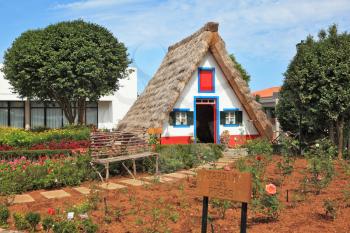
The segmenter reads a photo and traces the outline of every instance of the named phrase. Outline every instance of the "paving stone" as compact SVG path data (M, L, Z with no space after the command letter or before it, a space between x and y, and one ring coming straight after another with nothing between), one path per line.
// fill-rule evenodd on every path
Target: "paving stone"
M225 158L221 158L216 162L230 163L234 162L236 160L232 159Z
M157 180L161 183L171 182L175 180L173 179L168 177L162 176L150 176L148 177L144 177L142 178L148 180L146 181L150 181L152 182L156 180L154 179L159 179Z
M187 170L183 171L178 171L181 173L189 175L196 175L197 173L193 171Z
M71 196L71 195L63 190L55 190L53 191L41 192L40 194L49 199L60 198L68 197Z
M180 172L176 173L173 173L165 174L165 176L179 179L184 178L185 178L189 175L188 174L178 173Z
M26 194L21 194L23 195L15 195L13 202L14 204L18 204L23 203L33 202L35 201L30 195Z
M136 179L128 179L124 180L118 181L119 182L134 186L141 186L145 184L149 184L148 182Z
M73 189L81 193L82 194L86 195L90 194L90 190L91 191L89 188L83 187L77 187L73 188Z
M104 189L110 190L114 190L119 189L126 188L126 186L114 183L108 182L110 183L103 183L100 185L99 186Z

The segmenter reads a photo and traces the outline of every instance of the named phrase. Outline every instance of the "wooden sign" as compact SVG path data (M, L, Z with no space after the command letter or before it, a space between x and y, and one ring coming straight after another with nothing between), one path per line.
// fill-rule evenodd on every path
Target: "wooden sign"
M147 133L152 135L157 134L162 134L162 128L149 128L147 131Z
M251 199L252 186L251 177L251 173L243 173L234 171L214 170L204 170L198 170L197 177L197 193L202 196L210 197L215 198L235 201L248 203Z

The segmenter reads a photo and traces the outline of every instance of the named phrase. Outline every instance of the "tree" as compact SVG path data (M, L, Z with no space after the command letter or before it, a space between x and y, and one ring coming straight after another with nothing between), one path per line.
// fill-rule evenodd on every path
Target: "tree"
M26 31L14 41L12 45L5 53L3 70L5 77L13 87L14 92L18 93L20 96L43 101L56 101L63 110L66 117L69 123L73 124L77 116L80 124L84 123L84 112L86 100L97 101L101 96L106 95L118 90L119 86L119 80L125 78L128 72L127 68L130 63L128 56L126 47L115 38L112 33L105 28L96 24L85 22L81 20L76 20L54 24L42 29Z
M248 84L250 80L250 76L240 63L238 63L234 55L232 54L229 55L231 59L234 63L235 64L235 68L238 70L241 75L241 76L247 83Z
M336 25L332 25L327 31L320 30L317 41L309 35L306 40L297 45L297 53L289 65L285 74L285 79L282 88L282 94L287 91L289 100L295 108L297 115L305 116L309 119L315 120L315 124L326 126L329 130L329 135L332 139L332 129L335 125L337 129L338 147L338 159L342 158L344 136L344 123L348 117L350 109L350 35L346 32L338 34ZM281 100L283 104L283 94Z

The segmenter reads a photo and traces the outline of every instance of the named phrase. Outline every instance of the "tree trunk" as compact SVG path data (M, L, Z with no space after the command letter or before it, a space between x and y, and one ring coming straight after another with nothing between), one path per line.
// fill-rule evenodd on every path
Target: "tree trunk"
M335 140L335 136L334 123L335 122L331 121L329 127L329 138L331 142L335 144L336 143Z
M339 116L337 123L337 127L338 141L338 158L340 161L343 157L343 152L344 136L344 118L343 116Z
M84 99L80 99L78 102L78 124L81 125L85 124L85 107L86 103L85 98Z

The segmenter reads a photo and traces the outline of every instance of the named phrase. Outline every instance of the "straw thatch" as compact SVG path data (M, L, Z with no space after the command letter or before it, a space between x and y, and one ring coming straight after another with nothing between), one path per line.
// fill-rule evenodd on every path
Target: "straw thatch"
M178 99L182 91L200 64L206 53L211 52L222 70L230 85L257 129L260 135L272 139L272 127L265 114L261 109L261 105L255 101L251 94L246 82L242 79L239 72L235 69L235 65L230 58L225 48L225 44L218 33L218 23L209 22L197 32L175 44L169 47L168 51L159 68L154 76L150 81L144 91L139 97L118 125L118 129L129 131L137 129L144 129L162 127L164 122L168 121L169 115Z

